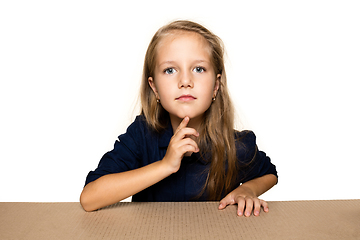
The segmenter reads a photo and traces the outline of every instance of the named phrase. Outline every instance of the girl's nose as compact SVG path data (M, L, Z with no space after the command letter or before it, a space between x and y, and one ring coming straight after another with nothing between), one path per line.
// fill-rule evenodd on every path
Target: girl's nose
M193 82L191 78L191 74L189 73L182 73L180 76L179 84L179 88L188 88L188 87L192 88L193 86Z

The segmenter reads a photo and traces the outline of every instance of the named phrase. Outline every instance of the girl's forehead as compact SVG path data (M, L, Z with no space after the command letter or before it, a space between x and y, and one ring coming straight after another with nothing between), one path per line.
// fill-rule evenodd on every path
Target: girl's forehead
M170 31L165 33L160 41L160 43L163 42L170 42L178 38L183 38L181 37L190 38L196 40L205 44L208 44L207 40L200 34L196 32L183 30L172 30Z
M160 53L158 52L164 49L162 48L167 48L174 43L181 44L185 41L187 42L191 42L195 45L196 45L200 48L205 49L208 53L210 57L211 49L210 45L207 40L203 36L198 33L190 31L180 30L173 30L169 32L164 34L164 35L159 42L157 48L157 52Z

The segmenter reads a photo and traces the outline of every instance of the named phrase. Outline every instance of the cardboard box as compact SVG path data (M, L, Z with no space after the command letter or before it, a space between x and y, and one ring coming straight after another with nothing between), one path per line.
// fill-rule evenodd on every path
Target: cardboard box
M305 201L269 202L270 213L261 212L259 217L238 217L236 213L237 205L229 206L223 210L218 210L218 202L196 202L140 203L122 202L97 211L88 213L83 210L79 203L0 203L0 239L120 239L247 239L360 239L360 200L336 200L332 201Z

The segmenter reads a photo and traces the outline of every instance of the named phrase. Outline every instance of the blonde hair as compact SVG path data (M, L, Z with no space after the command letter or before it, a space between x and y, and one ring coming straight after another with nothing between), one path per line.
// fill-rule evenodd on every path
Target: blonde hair
M210 57L216 75L221 74L220 86L217 94L216 99L205 113L203 122L199 129L200 135L199 143L198 143L202 157L207 161L211 162L209 171L205 186L199 196L207 190L208 200L219 200L225 194L229 193L234 187L236 176L238 170L235 143L234 126L234 111L227 87L224 59L224 48L223 43L220 38L203 26L194 22L182 20L173 22L160 28L153 37L148 47L145 58L140 96L141 98L141 114L145 116L147 123L155 130L159 132L166 128L168 123L168 113L161 105L157 103L155 95L148 83L148 78L154 76L154 72L156 61L157 46L162 39L171 32L178 30L193 32L200 34L207 41L210 48ZM211 158L206 160L204 156L209 156L210 153Z

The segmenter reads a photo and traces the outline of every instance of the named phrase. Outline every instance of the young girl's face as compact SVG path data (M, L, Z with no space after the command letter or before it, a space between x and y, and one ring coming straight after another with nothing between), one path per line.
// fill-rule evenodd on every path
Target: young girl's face
M212 100L216 95L219 85L221 74L215 75L214 69L210 57L210 48L204 38L199 34L192 32L177 31L163 38L160 42L157 49L156 65L153 77L149 77L148 81L157 98L160 102L165 110L169 112L171 121L178 122L186 116L194 120L196 119L201 120L205 111L210 107Z

